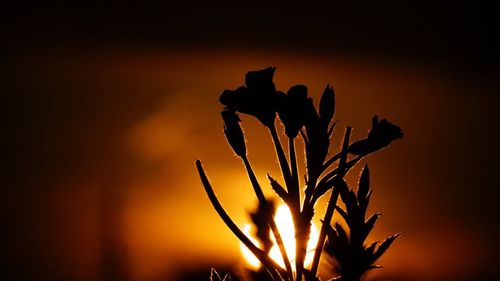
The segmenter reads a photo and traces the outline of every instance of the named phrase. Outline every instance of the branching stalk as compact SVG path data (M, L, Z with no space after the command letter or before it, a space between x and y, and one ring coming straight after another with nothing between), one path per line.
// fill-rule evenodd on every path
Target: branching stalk
M322 191L323 187L324 186L328 186L326 187L332 186L334 182L338 177L339 172L340 170L341 172L340 167L338 167L328 174L322 178L319 182L316 187L317 188L313 194L310 202L310 206L314 206L316 202L323 194L327 192L329 188L326 190ZM363 157L364 156L359 156L355 158L346 163L344 169L344 174L346 173L360 161Z
M332 219L339 195L339 186L335 186L332 191L331 195L323 221L313 259L313 262L311 268L311 274L315 277L318 269L321 256L326 237L326 231ZM339 165L339 175L338 179L342 181L345 174L345 169L348 152L349 140L352 128L348 126L345 133L341 153Z

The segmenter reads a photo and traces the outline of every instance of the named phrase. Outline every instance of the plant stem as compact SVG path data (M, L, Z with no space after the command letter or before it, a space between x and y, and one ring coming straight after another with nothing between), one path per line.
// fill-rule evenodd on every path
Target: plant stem
M263 251L256 246L238 227L232 220L226 212L218 200L208 179L205 173L201 164L200 160L196 160L196 164L200 178L207 194L214 208L218 214L224 222L233 233L262 263L267 269L269 273L270 273L274 280L283 280L280 274L281 272L283 275L283 269L277 264Z
M289 151L291 174L292 182L292 188L290 188L290 195L292 204L291 209L293 215L295 232L296 251L295 256L296 278L297 281L302 281L302 275L305 255L306 251L307 239L304 239L304 232L308 234L308 229L299 229L302 227L301 220L300 190L299 185L298 170L296 157L295 146L294 138L289 138Z
M282 238L278 229L276 223L273 218L273 214L271 212L266 199L262 190L249 161L246 155L241 157L243 161L249 177L259 202L265 213L269 224L275 238L282 257L287 271L289 280L292 281L293 279L293 273L289 259L287 255L285 247Z
M303 276L302 276L304 269L304 262L307 251L307 244L310 233L310 228L311 226L310 221L306 224L302 223L303 219L303 215L299 213L294 216L295 220L295 229L296 251L296 259L295 263L296 267L296 280L301 281Z
M323 222L315 251L311 268L311 275L316 276L322 251L326 237L326 231L327 227L330 223L333 216L336 205L339 195L339 187L334 187L332 191ZM345 169L348 152L349 140L352 128L348 126L345 133L341 153L338 170L339 168L338 179L342 181L345 174Z
M287 187L287 190L289 194L293 194L293 190L292 177L291 175L289 166L283 149L277 133L275 125L273 124L273 125L268 127L270 131L273 141L280 166L284 180Z
M291 198L294 205L294 209L296 209L296 211L300 212L300 190L299 185L298 170L296 157L295 146L294 138L289 138L289 152L290 160L291 174L293 189L293 193L290 193Z

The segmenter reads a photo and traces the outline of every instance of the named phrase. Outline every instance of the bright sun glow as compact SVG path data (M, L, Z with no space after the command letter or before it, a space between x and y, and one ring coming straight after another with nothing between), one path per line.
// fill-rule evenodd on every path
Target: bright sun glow
M295 254L295 231L292 217L289 207L282 203L278 208L274 217L279 231L282 237L288 257L290 258L293 265ZM305 265L311 265L314 253L314 249L317 243L319 234L317 228L313 223L311 226L311 232L307 247L307 254L305 260ZM250 266L257 269L260 265L259 261L250 251L247 247L240 243L240 248L245 259ZM272 259L284 267L284 264L278 247L272 234L270 234L274 244L269 254ZM244 226L243 231L252 241L256 246L260 246L257 240L251 234L252 225L248 224Z

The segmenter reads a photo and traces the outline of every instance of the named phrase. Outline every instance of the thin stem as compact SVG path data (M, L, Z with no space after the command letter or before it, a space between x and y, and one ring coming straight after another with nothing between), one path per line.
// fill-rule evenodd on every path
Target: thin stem
M331 195L320 232L317 245L315 249L315 253L313 258L313 262L311 268L311 274L315 277L317 272L321 255L326 237L326 231L327 227L330 223L333 216L336 205L339 195L339 187L334 187L332 191ZM349 140L352 128L348 126L345 133L341 153L338 170L339 169L338 179L342 181L345 174L345 169L348 152Z
M291 190L293 185L291 184L292 180L292 176L291 175L289 166L283 149L277 133L274 123L271 127L270 125L269 128L275 147L276 152L279 162L283 177L289 193L294 193Z
M299 224L296 218L295 223L296 256L295 262L296 268L296 280L301 281L303 277L302 275L304 270L304 262L307 250L307 246L308 238L310 234L310 221L308 225ZM301 218L302 214L296 214L295 217L297 218Z
M290 194L295 206L294 206L296 210L300 212L300 194L299 183L298 170L296 157L295 146L294 138L289 138L289 153L290 159L291 175L293 187L293 193Z
M271 212L266 199L262 190L249 161L246 155L241 157L243 161L249 177L259 202L265 213L269 224L271 228L279 249L285 265L288 275L289 280L293 281L293 273L289 259L287 255L285 247L282 238L278 229L276 223L273 218L273 214Z
M315 276L318 269L323 246L326 238L326 225L329 224L333 216L334 211L339 195L338 188L333 188L326 212L318 239L318 242L316 246L315 251L313 258L313 262L311 266L311 273Z
M208 179L199 160L197 160L196 164L202 183L207 194L214 208L223 221L233 233L262 263L267 269L269 273L270 273L274 280L283 280L280 273L283 273L283 269L277 264L263 251L256 246L237 226L226 212L218 200Z
M296 254L295 258L296 276L297 281L301 281L302 277L304 256L305 254L302 250L307 242L307 240L303 239L301 234L302 230L300 228L299 219L301 215L300 212L300 194L298 172L297 162L296 158L295 145L294 138L289 138L289 151L291 174L292 182L292 188L290 188L290 193L291 201L293 205L292 210L294 221L295 226Z

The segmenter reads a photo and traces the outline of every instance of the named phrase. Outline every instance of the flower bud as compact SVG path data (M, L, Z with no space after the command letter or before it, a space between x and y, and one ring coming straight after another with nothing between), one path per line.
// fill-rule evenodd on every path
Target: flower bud
M319 114L322 120L327 124L329 124L333 118L335 111L335 97L333 89L330 85L327 85L321 97L319 107Z
M239 123L241 121L235 111L229 110L223 110L221 113L224 123L224 133L228 142L232 148L235 153L240 157L244 157L246 154L246 147L245 142L244 135Z
M356 155L366 155L386 147L393 141L400 138L403 138L403 134L399 126L395 125L383 118L379 123L377 115L372 118L372 127L367 137L350 145L349 150L350 153Z

